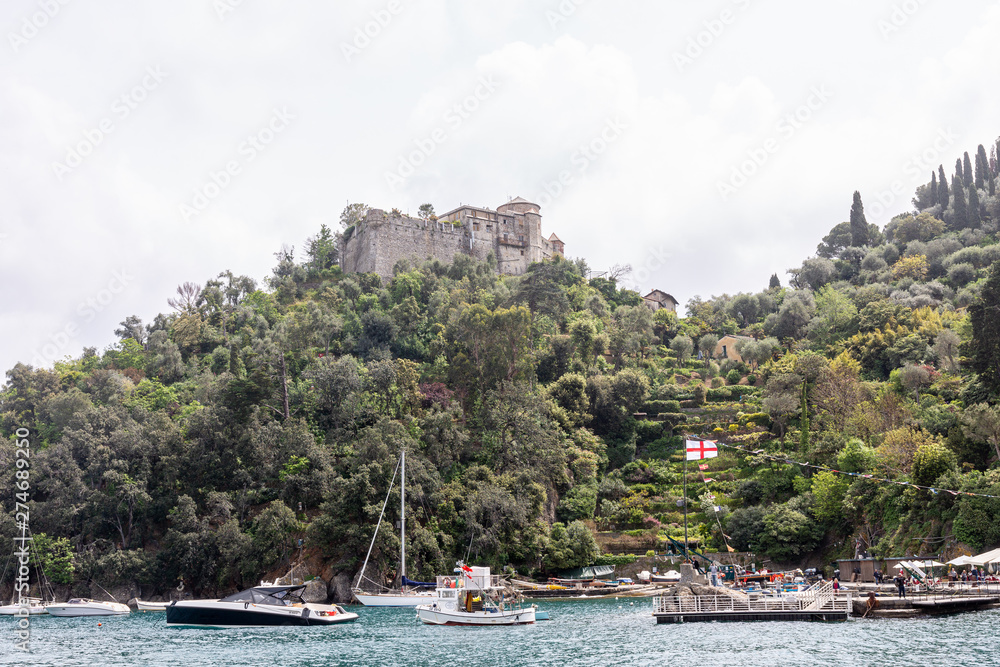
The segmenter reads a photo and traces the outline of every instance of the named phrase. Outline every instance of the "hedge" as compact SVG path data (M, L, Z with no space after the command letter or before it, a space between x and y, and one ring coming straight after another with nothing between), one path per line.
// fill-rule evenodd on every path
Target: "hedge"
M676 413L680 411L680 402L677 400L653 400L646 402L642 409L642 411L648 414L671 413Z

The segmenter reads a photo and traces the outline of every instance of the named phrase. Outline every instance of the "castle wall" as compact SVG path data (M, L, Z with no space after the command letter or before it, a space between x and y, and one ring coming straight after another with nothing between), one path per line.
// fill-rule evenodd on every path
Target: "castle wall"
M499 273L514 275L523 274L531 263L551 258L553 251L552 244L541 235L541 218L536 205L524 203L502 205L497 211L473 207L461 207L434 222L373 209L355 229L351 238L341 245L341 264L346 274L373 272L385 278L391 278L393 266L401 259L408 259L416 263L433 258L450 264L457 254L466 254L483 261L492 253L496 259Z

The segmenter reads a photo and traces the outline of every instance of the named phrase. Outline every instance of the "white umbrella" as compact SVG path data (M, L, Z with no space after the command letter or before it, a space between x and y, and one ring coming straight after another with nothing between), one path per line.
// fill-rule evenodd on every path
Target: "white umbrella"
M1000 548L998 548L976 556L969 557L967 560L967 564L980 565L986 565L995 562L1000 561Z
M959 566L969 565L970 556L963 555L953 559L947 562L946 565Z

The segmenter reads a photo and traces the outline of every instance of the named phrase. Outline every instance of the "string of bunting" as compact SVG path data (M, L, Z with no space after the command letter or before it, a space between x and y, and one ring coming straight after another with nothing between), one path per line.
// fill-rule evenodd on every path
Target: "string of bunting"
M933 494L946 493L956 496L965 496L996 499L1000 496L947 489L918 485L908 482L887 479L864 473L858 473L842 471L831 468L767 454L762 450L752 450L741 446L717 442L716 446L737 450L747 454L762 456L771 460L783 462L790 465L796 465L852 477L867 479L874 481L910 487L928 491ZM704 481L710 481L710 477Z

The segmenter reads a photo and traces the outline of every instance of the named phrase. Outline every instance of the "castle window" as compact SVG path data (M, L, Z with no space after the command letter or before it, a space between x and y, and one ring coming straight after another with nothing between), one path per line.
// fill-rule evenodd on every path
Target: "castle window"
M524 256L524 252L522 249L520 252L521 257L522 256Z

